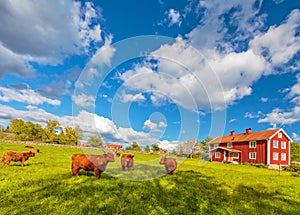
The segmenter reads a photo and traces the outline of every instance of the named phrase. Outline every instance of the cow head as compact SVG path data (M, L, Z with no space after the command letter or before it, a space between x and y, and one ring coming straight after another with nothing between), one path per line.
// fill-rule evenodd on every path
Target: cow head
M165 164L166 160L167 160L166 156L162 156L161 161L160 159L160 164Z
M107 162L114 162L115 161L114 156L112 153L106 153L108 154L104 154L104 156Z
M28 154L30 158L31 157L34 157L35 155L35 153L31 151L30 150Z

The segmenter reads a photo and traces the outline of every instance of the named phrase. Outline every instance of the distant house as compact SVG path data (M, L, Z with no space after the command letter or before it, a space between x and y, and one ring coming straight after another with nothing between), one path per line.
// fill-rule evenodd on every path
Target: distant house
M105 144L104 147L105 149L112 150L122 150L122 145L120 144Z
M278 129L268 130L256 132L252 132L251 128L247 128L245 133L237 134L233 131L230 132L230 135L226 136L221 136L214 139L209 142L210 146L209 154L211 161L216 162L235 161L239 163L243 162L254 163L261 163L265 164L269 166L276 165L290 165L290 143L292 140L286 133L283 129Z

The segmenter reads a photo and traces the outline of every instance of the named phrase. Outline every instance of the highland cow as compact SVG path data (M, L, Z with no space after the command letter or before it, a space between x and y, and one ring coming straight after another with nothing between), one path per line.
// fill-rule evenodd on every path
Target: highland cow
M10 152L4 152L2 156L2 164L5 165L10 165L8 164L12 161L16 162L20 162L22 163L22 167L24 167L24 162L30 158L28 157L34 157L35 155L35 153L30 151L31 152L14 152L8 151Z
M163 164L165 165L165 169L167 174L173 175L174 172L177 167L177 163L175 159L173 158L168 158L165 156L163 156L160 161L160 164L163 165Z
M121 164L122 170L126 171L130 170L131 172L133 169L134 159L133 161L134 155L128 154L123 154L121 158Z
M114 156L111 152L106 154L100 155L94 155L78 154L74 154L72 157L72 172L73 176L79 176L78 174L80 169L82 169L85 171L94 171L95 173L96 179L100 179L102 172L104 172L106 168L108 162L114 162Z

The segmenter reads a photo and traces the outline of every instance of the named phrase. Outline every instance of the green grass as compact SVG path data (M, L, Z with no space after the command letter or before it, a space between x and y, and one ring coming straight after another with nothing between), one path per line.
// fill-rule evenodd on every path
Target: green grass
M276 171L247 166L210 163L203 163L196 159L177 160L180 164L174 176L164 175L164 167L158 164L160 155L149 155L135 154L135 164L133 173L120 171L120 158L115 157L116 162L108 164L106 172L102 174L100 180L96 180L93 172L86 173L82 171L79 178L72 177L71 170L71 156L75 153L87 153L102 154L102 151L82 150L74 148L47 146L38 146L42 152L25 162L25 168L20 167L20 163L12 163L8 166L0 166L0 214L140 214L270 214L300 214L300 177L292 177L290 172L281 172L280 177ZM0 143L0 153L7 150L16 151L27 151L22 144Z

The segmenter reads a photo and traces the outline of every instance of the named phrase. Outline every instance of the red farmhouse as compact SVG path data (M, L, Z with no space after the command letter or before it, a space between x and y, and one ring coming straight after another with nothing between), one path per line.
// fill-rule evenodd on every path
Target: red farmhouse
M120 144L105 144L104 147L105 149L114 150L121 150L122 149L122 145Z
M232 130L229 136L224 136L218 137L210 141L210 159L214 162L235 161L239 163L243 162L254 163L262 163L270 166L275 165L290 165L290 143L292 140L285 132L283 129L277 129L254 132L251 131L251 128L247 128L245 133L240 134L236 134Z

